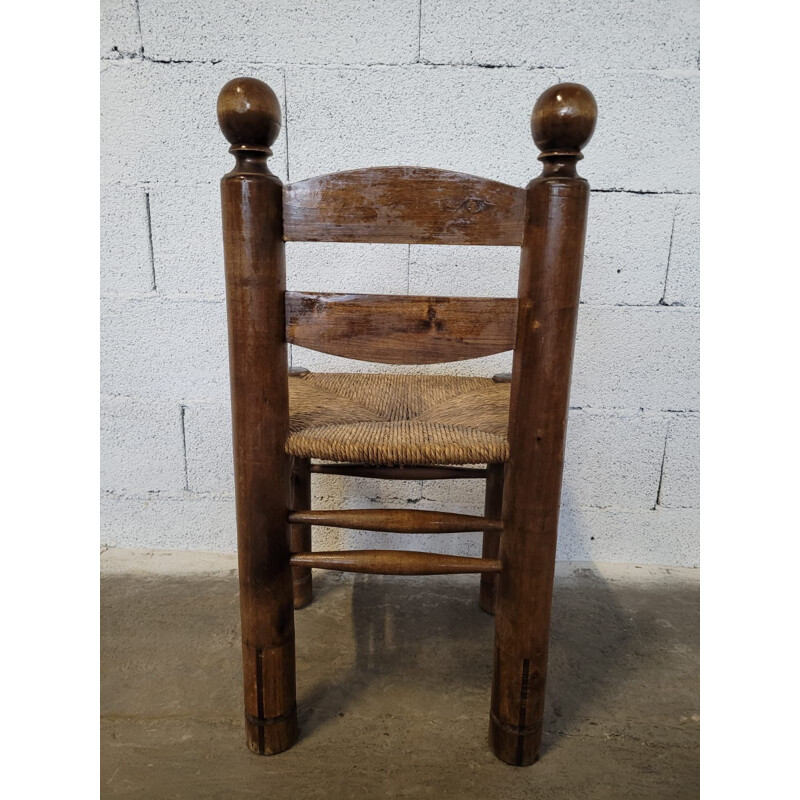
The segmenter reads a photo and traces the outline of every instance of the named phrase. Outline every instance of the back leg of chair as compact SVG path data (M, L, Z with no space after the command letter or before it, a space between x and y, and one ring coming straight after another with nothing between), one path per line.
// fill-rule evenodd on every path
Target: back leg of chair
M486 518L501 519L505 463L487 464L484 514ZM485 573L481 575L479 598L479 604L481 609L490 614L494 614L494 609L498 574ZM495 531L484 531L483 536L482 558L495 559L499 558L500 544L500 533Z
M294 510L311 510L311 487L310 460L306 458L295 458L292 476L292 506ZM303 608L312 601L312 578L311 569L307 567L292 567L294 605L295 609ZM292 524L290 528L290 549L293 553L308 552L312 551L311 526L307 524Z
M577 174L576 164L595 127L597 108L592 93L578 84L561 84L546 91L537 101L532 116L532 134L542 153L543 173L528 185L526 228L521 252L517 341L513 360L509 423L509 457L504 486L501 570L495 605L495 646L490 728L491 747L499 759L516 766L530 765L538 759L542 739L550 624L570 384L578 312L589 187Z
M289 421L287 351L283 328L285 277L285 250L282 235L282 182L266 167L271 145L280 131L281 110L274 92L259 80L243 78L232 80L222 88L218 101L218 119L237 163L221 182L235 480L245 719L245 734L250 751L263 755L279 753L291 747L297 737L294 618L289 543L291 465L285 449Z

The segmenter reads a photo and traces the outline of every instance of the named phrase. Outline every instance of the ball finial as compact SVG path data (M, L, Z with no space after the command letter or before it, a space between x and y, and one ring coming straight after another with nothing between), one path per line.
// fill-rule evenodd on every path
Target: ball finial
M217 103L217 116L223 134L233 147L248 146L268 150L276 139L281 129L281 111L278 99L273 91L266 83L254 78L241 77L228 81L220 92Z
M581 156L580 152L592 137L597 119L597 106L594 96L585 86L575 83L562 83L551 87L541 94L534 106L531 117L531 130L535 144L542 152L542 157L561 155Z

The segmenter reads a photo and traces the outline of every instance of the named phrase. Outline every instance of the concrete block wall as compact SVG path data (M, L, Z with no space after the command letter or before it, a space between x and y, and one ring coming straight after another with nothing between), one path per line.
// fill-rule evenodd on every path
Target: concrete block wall
M591 3L511 0L102 0L102 537L111 546L235 550L226 337L218 180L233 163L215 120L215 96L227 79L249 74L267 81L280 97L285 118L270 166L285 181L361 166L412 164L441 167L524 185L539 172L528 124L531 106L541 91L557 81L577 80L592 88L600 108L599 126L580 168L593 187L569 425L559 555L564 559L694 565L698 562L699 72L697 0L595 0ZM516 290L517 254L513 249L299 244L287 246L290 289L511 296ZM314 476L315 505L441 508L477 513L483 508L479 481L392 483ZM418 540L318 529L314 546L426 546ZM292 363L315 369L386 369L292 348ZM485 375L510 367L509 355L423 369ZM447 552L477 554L480 537L458 535L429 543Z

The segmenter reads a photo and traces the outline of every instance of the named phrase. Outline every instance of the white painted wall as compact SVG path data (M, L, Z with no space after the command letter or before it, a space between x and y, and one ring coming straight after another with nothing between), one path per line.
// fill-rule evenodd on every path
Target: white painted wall
M224 295L218 181L233 163L215 119L215 95L232 76L252 75L268 82L282 101L285 122L270 165L284 181L365 165L410 164L441 167L524 185L539 171L529 129L529 112L539 92L557 81L582 81L595 93L600 111L597 131L580 166L593 188L568 436L560 548L563 559L694 565L698 562L698 189L698 3L694 0L385 0L102 0L102 539L111 546L235 550ZM290 289L364 292L514 295L518 259L512 248L475 248L292 244L287 247ZM314 476L314 502L318 507L405 506L481 513L482 485L477 481L392 483ZM316 530L315 547L373 546L420 547L419 539ZM293 348L292 362L314 369L365 370L375 367ZM504 355L434 369L488 376L511 365ZM479 535L436 537L437 550L478 554Z

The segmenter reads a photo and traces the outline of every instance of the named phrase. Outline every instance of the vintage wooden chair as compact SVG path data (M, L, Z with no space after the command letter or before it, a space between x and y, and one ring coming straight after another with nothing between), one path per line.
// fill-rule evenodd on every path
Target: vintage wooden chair
M268 85L249 77L227 82L218 99L218 119L237 164L221 181L231 378L246 736L251 751L274 755L292 746L297 736L293 612L311 599L311 568L398 575L481 573L480 606L496 615L490 734L491 749L506 763L525 766L537 760L541 741L550 616L568 401L584 243L589 186L575 171L594 129L597 111L593 95L580 84L563 83L544 92L534 106L530 126L544 171L524 189L459 173L414 167L385 167L330 174L283 186L266 166L282 120L278 100ZM506 299L300 293L285 291L284 241L314 241L521 246L518 298ZM485 517L415 510L311 510L310 473L344 474L392 479L486 478ZM512 375L478 378L445 376L316 374L287 368L287 342L335 355L388 364L440 364L514 349ZM405 533L485 532L482 558L395 551L311 552L310 525ZM454 465L485 463L486 469ZM310 464L312 458L341 464Z

